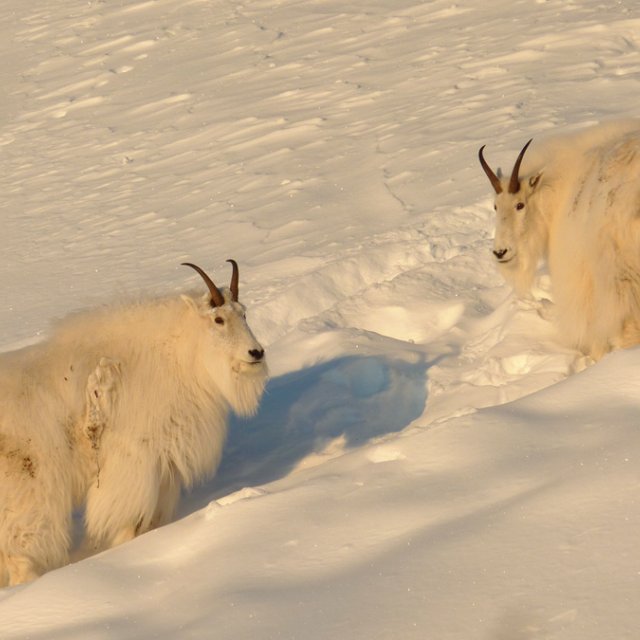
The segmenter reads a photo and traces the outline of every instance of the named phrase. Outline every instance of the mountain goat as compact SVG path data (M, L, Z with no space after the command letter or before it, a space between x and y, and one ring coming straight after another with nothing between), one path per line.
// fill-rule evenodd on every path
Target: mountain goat
M101 308L67 317L46 342L0 356L0 585L22 583L68 561L73 506L84 506L87 539L94 549L111 547L172 519L181 489L213 473L219 464L226 435L228 411L247 416L256 412L268 376L264 352L247 325L244 307L238 301L238 266L230 259L233 268L230 288L219 289L197 265L183 263L197 271L210 289L206 295L173 296Z
M610 350L640 344L640 120L601 124L568 136L551 139L529 151L528 163L521 177L520 167L531 140L521 149L509 178L495 175L483 157L484 145L479 151L479 160L495 191L496 229L493 253L503 276L521 296L530 290L540 261L545 260L549 271L554 301L554 316L562 341L598 359Z

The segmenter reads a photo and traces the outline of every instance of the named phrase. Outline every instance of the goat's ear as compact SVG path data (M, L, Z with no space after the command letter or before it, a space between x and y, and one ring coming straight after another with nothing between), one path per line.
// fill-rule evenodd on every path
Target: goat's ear
M211 299L209 293L205 293L199 298L193 298L192 296L181 294L180 297L185 304L191 309L199 313L205 314L210 312L212 307L211 303Z
M198 311L198 304L196 300L195 300L191 297L187 295L181 294L180 297L183 302L187 305L187 307L195 311Z
M529 185L533 191L538 185L542 177L542 172L541 172L534 175L529 178Z

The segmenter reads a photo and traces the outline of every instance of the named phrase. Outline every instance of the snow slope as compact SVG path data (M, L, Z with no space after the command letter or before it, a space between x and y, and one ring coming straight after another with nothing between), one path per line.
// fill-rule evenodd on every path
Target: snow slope
M614 353L596 365L555 343L552 329L530 304L515 301L491 264L491 189L476 160L477 148L486 143L491 164L509 166L525 140L557 128L575 129L605 118L634 115L640 94L640 15L632 2L379 0L365 3L330 0L88 0L4 0L0 8L3 99L0 103L0 216L3 232L1 346L5 351L42 338L51 320L69 311L140 291L178 291L199 281L178 263L191 259L225 282L229 257L237 258L251 326L266 347L273 376L258 417L234 423L222 467L214 480L185 497L178 521L108 552L69 565L25 586L0 590L0 638L15 639L192 638L241 639L299 638L496 640L637 638L640 564L634 543L640 523L637 421L640 351Z

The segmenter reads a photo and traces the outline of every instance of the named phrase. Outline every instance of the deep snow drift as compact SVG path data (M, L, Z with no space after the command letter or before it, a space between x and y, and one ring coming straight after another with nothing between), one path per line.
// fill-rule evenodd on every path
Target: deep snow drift
M506 2L259 0L252 2L149 0L96 1L6 0L0 7L3 100L0 105L4 304L0 318L4 351L41 338L52 320L69 311L140 291L163 292L201 285L179 262L190 260L225 278L229 256L240 263L242 295L256 336L266 347L273 377L257 418L234 422L222 467L216 478L184 499L179 521L111 551L73 563L25 586L0 590L0 638L200 638L569 639L636 638L640 620L635 601L640 585L640 562L637 556L640 350L612 354L596 365L555 343L553 330L530 303L516 302L491 263L492 192L475 156L485 142L495 166L511 162L526 139L560 128L570 131L605 118L631 116L640 96L640 21L631 2Z

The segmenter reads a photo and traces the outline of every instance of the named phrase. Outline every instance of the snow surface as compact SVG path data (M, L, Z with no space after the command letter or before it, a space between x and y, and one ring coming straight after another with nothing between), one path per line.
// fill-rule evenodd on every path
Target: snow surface
M108 552L69 565L24 586L0 590L1 639L205 638L230 639L633 640L640 634L639 473L640 350L617 352L595 365L555 343L552 328L531 304L516 302L496 272L490 256L492 221L491 189L475 157L482 143L493 166L510 166L525 140L557 129L572 130L609 117L633 116L640 101L640 11L636 2L588 0L373 0L366 2L327 0L5 0L0 5L0 148L3 296L0 345L5 351L42 338L53 318L109 298L192 287L199 279L178 264L187 259L205 266L219 282L228 278L227 257L241 263L241 291L255 333L266 346L273 376L258 417L234 423L222 467L214 480L184 498L178 521Z

